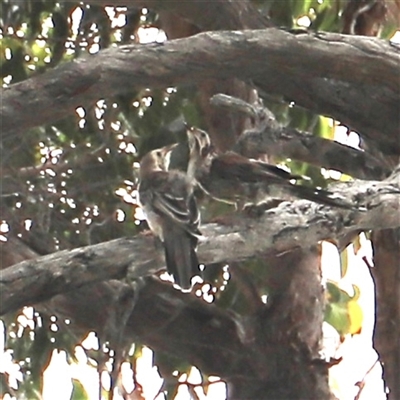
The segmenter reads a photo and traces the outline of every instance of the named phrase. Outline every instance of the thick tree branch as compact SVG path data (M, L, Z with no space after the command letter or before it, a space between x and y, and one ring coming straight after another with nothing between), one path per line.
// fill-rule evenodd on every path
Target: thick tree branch
M212 375L217 375L229 380L234 376L241 376L255 382L257 374L255 366L254 352L241 336L239 326L233 313L203 301L192 295L184 294L172 288L172 286L153 279L147 279L140 289L136 299L130 298L136 304L127 323L124 338L129 345L138 340L154 349L169 353L188 361ZM103 327L107 325L109 315L117 311L118 304L113 304L115 293L128 286L125 282L112 281L93 285L90 291L79 289L73 295L67 294L54 297L46 306L51 310L57 310L57 316L72 318L73 323L84 330L95 329L101 338ZM269 372L276 366L276 358L264 359L264 367L270 363Z
M130 347L132 342L139 341L157 349L187 360L209 374L215 374L235 385L236 398L242 399L249 397L240 392L240 387L244 390L250 380L252 389L257 392L260 387L268 387L268 381L276 381L281 375L277 376L278 364L290 376L291 386L286 387L286 398L293 398L292 389L299 390L295 382L300 379L298 373L291 375L294 360L305 356L307 365L318 357L323 301L321 288L319 284L319 259L314 250L298 249L282 256L268 258L268 265L279 274L281 294L273 306L263 304L257 297L255 306L245 318L229 310L206 303L192 295L183 294L157 279L142 280L138 286L115 280L100 282L58 295L41 304L35 304L36 309L51 315L56 314L60 323L65 317L72 321L69 327L75 335L86 336L88 331L95 330L102 342L107 341L114 350ZM246 272L231 265L231 284L240 286L240 291L245 290ZM28 258L37 257L21 241L11 239L11 243L0 245L16 247ZM293 352L286 351L287 341L301 340L300 355L294 345ZM123 326L118 319L118 314L129 317ZM257 288L252 285L252 296L257 296ZM266 398L277 398L271 387L272 394ZM286 316L289 309L294 318ZM118 342L122 328L123 340ZM297 295L299 286L303 295ZM307 332L300 338L298 332ZM274 286L276 291L278 285L275 279ZM322 372L327 391L327 382ZM286 332L283 336L275 332ZM311 391L308 385L306 391Z
M245 131L236 144L235 149L245 156L252 158L258 158L263 154L269 154L275 157L290 158L294 160L302 161L316 166L339 171L359 179L382 179L390 173L389 166L385 165L379 160L367 151L362 151L325 138L318 137L306 132L302 132L293 128L280 126L276 128L267 128L260 132L256 130L251 130Z
M34 126L53 122L74 111L77 107L90 105L99 98L125 92L135 87L159 87L197 83L212 77L219 79L231 78L252 79L270 93L278 93L315 112L332 116L376 142L379 148L387 152L400 152L399 139L399 118L400 90L398 77L400 58L399 52L387 42L378 39L332 34L305 34L297 35L277 29L271 28L267 30L235 32L210 32L183 39L174 40L161 45L132 45L106 49L94 56L80 59L63 65L42 75L11 86L3 90L1 103L2 133L3 138L14 134L21 133Z
M360 150L289 127L282 126L276 120L271 111L260 105L253 105L236 98L222 94L217 94L211 98L211 103L216 106L225 108L245 114L253 119L255 128L244 131L235 144L234 150L247 157L256 159L266 154L279 158L289 158L329 169L334 169L358 179L382 179L390 174L390 168L385 163L376 159L370 152Z
M272 252L277 253L299 248L307 248L324 239L336 240L356 230L363 230L393 228L400 226L400 219L392 217L399 214L400 190L400 168L391 177L381 182L372 182L358 181L349 186L346 185L339 191L356 202L362 202L369 211L351 211L331 208L306 201L286 202L266 212L258 218L251 218L238 214L227 217L218 224L214 223L203 225L202 230L205 238L199 245L199 260L205 264L237 261ZM0 315L17 309L25 305L32 304L48 299L55 295L98 281L124 277L128 274L133 279L148 275L163 268L163 255L161 251L155 252L151 237L140 235L134 238L116 240L83 248L59 252L33 260L28 260L1 271L0 288L2 299L0 303Z

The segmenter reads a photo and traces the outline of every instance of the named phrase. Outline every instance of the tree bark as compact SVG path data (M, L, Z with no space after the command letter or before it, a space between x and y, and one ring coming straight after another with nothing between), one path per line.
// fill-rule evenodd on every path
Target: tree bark
M184 294L167 284L154 279L146 279L133 289L129 284L115 280L96 283L57 295L35 307L51 314L56 314L61 324L65 317L72 321L69 327L76 335L79 331L85 337L90 330L96 330L101 341L115 342L123 329L122 346L130 347L132 341L139 341L161 351L168 352L187 361L200 368L205 373L219 376L228 383L228 394L230 399L307 399L310 393L317 394L319 399L330 399L326 365L319 358L318 353L321 337L323 294L320 282L319 251L316 247L309 249L297 249L278 258L273 254L267 257L273 277L269 283L279 295L272 295L267 305L259 302L249 315L241 316L231 311L204 302L191 294ZM116 315L124 314L126 308L129 313L125 326L116 323ZM70 267L75 273L74 263L70 262ZM121 302L121 292L124 296Z
M273 252L277 254L299 248L307 248L322 240L338 240L356 231L363 230L396 228L400 226L400 220L392 215L398 215L400 192L399 168L391 177L381 182L358 181L339 192L356 201L362 198L367 211L336 209L301 200L290 203L286 202L254 219L244 215L236 214L219 219L219 224L212 223L202 226L202 232L205 237L199 244L199 260L207 265L222 262L233 262L243 260L265 253ZM154 273L163 268L163 258L161 250L155 253L151 236L140 235L130 239L118 239L108 242L82 248L54 253L34 260L25 261L2 271L0 286L2 297L0 304L0 315L16 310L23 306L46 300L57 294L92 283L109 279L120 279L128 275L132 280Z
M398 77L400 56L396 49L388 43L378 39L332 34L295 34L273 28L267 30L235 32L210 32L183 39L172 40L163 44L131 45L103 50L96 55L65 64L44 74L5 88L2 93L1 112L3 124L2 136L3 140L38 125L50 123L75 112L76 107L90 105L101 97L122 93L135 87L162 87L198 83L210 78L225 79L234 77L244 80L252 80L269 93L279 93L314 112L331 116L360 133L371 145L391 154L400 154L399 135L399 116L400 90Z
M202 228L206 238L200 245L199 256L207 264L244 260L262 256L266 266L274 271L271 284L278 285L268 306L256 301L250 315L243 316L205 303L193 296L176 291L169 285L147 277L164 268L163 256L153 248L151 238L144 235L57 253L20 263L21 259L33 258L35 254L23 248L15 255L20 243L14 240L0 244L0 251L13 245L13 254L0 258L6 264L21 263L1 271L0 286L2 298L0 313L14 311L25 305L41 302L41 306L72 319L84 330L94 329L105 339L120 338L120 316L128 313L123 340L126 345L138 340L160 350L167 351L187 360L209 374L219 375L228 382L228 391L230 399L287 399L330 398L326 366L318 357L323 310L323 295L320 284L318 240L329 239L339 241L359 230L400 227L398 219L400 186L398 172L384 182L363 182L339 186L336 190L368 208L367 212L336 210L302 201L289 205L285 203L255 219L238 215L219 218L219 224L207 224ZM93 104L100 97L122 93L135 87L197 84L204 89L203 106L211 124L214 144L223 149L230 148L243 127L228 111L224 116L207 106L209 95L218 92L242 93L247 100L251 97L250 84L255 84L268 93L281 94L298 105L334 117L359 132L370 146L391 154L400 154L398 108L400 97L398 76L399 52L387 42L332 34L295 33L269 28L263 31L205 33L189 39L173 40L163 45L135 45L105 50L96 56L78 60L6 89L2 95L2 145L7 149L7 140L35 126L53 122L75 112L77 106ZM367 154L283 127L241 137L242 152L250 156L260 152L286 156L340 170L364 179L387 177L391 166ZM400 397L396 388L400 354L394 343L399 335L400 303L398 271L399 239L387 230L374 233L379 318L377 322L376 343L387 369L386 380L394 398ZM169 1L165 0L92 0L87 3L150 7L179 16L202 30L236 30L264 28L269 24L248 1L214 0L205 7L202 0Z
M215 106L248 116L254 121L253 127L244 131L235 143L234 150L248 158L262 159L265 154L278 158L288 158L309 163L323 168L337 170L359 179L382 179L390 174L392 168L387 159L378 159L368 152L344 145L335 141L316 136L293 128L281 125L270 110L260 104L251 104L240 99L220 93L211 98L210 103Z
M331 399L328 383L327 365L320 358L319 353L322 336L322 325L324 305L324 299L320 273L320 253L317 245L310 248L298 249L278 257L266 257L265 262L269 269L276 272L279 270L279 275L273 272L269 285L274 288L270 308L259 308L257 314L253 318L252 324L247 320L247 331L254 335L249 335L253 340L248 350L252 358L254 367L260 377L259 382L255 382L251 385L245 375L232 377L228 381L228 397L233 400L250 399L272 399L276 400L299 399L309 399L311 393L313 398L324 399Z
M380 360L383 364L384 372L384 379L389 391L388 399L393 400L400 398L399 376L400 368L400 279L400 229L392 230L387 229L383 230L374 231L372 235L372 240L374 252L374 268L371 269L373 275L376 287L376 321L374 333L374 345L380 356ZM399 219L399 213L396 218Z
M242 99L253 102L254 98L257 98L256 93L253 88L236 78L224 79L225 80L211 78L197 83L196 98L196 102L201 110L199 114L210 135L214 146L221 151L226 151L232 148L241 132L244 130L248 117L246 116L234 114L225 110L218 110L211 106L209 99L216 93L222 93L229 94ZM164 11L159 14L161 28L164 30L169 40L191 36L200 32L199 28L191 23L187 20L182 18L174 12Z

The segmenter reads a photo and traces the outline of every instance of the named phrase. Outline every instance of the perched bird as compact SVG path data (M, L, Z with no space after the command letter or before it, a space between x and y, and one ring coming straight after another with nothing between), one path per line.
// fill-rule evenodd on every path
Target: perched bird
M200 221L200 217L193 191L193 183L185 173L176 170L168 171L170 153L174 145L151 151L145 155L140 163L139 201L145 213L148 224L153 233L160 239L164 246L167 271L173 275L176 284L184 290L189 290L191 286L191 277L200 274L196 250L197 243L201 234L198 228Z
M294 175L276 166L261 161L249 159L234 152L230 151L218 155L214 150L208 134L203 130L191 127L187 129L189 149L189 161L187 173L190 179L196 180L201 188L214 199L234 205L240 209L249 204L256 205L263 203L271 199L291 200L300 198L332 206L351 209L355 207L343 198L336 195L329 191L295 184L295 180L303 177Z

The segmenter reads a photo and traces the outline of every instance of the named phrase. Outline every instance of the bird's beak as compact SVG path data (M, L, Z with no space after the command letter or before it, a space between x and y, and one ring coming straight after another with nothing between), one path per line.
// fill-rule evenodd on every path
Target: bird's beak
M166 155L172 151L173 151L174 148L178 146L178 143L176 143L169 145L165 146L162 150L164 155Z
M194 137L195 137L195 135L193 129L194 128L188 128L186 131L186 132L188 139L189 140Z
M193 127L190 127L186 132L190 151L197 147L198 149L200 146L200 144L197 137L196 132Z
M161 149L163 156L164 162L163 169L168 170L169 168L171 156L171 153L173 150L178 144L179 143L173 143L175 144L168 145L166 146Z
M195 128L192 126L190 126L185 120L184 125L187 131L193 130Z

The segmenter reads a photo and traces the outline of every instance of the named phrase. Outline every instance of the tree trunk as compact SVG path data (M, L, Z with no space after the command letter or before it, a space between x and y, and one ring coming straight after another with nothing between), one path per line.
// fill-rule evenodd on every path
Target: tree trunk
M372 271L376 286L376 325L374 333L374 345L379 354L384 370L384 378L386 385L390 390L389 395L390 400L400 399L400 387L399 383L400 369L400 271L400 232L397 228L396 230L384 230L374 231L372 238L374 253L374 259L375 267Z
M260 308L253 324L255 328L254 340L249 349L258 378L251 383L246 375L232 377L228 382L228 396L230 400L255 399L263 400L332 399L328 383L328 367L320 358L319 352L322 338L322 328L324 301L320 269L320 252L318 246L307 249L298 249L282 255L275 254L264 259L265 267L270 270L268 284L272 292L268 302L269 307Z

